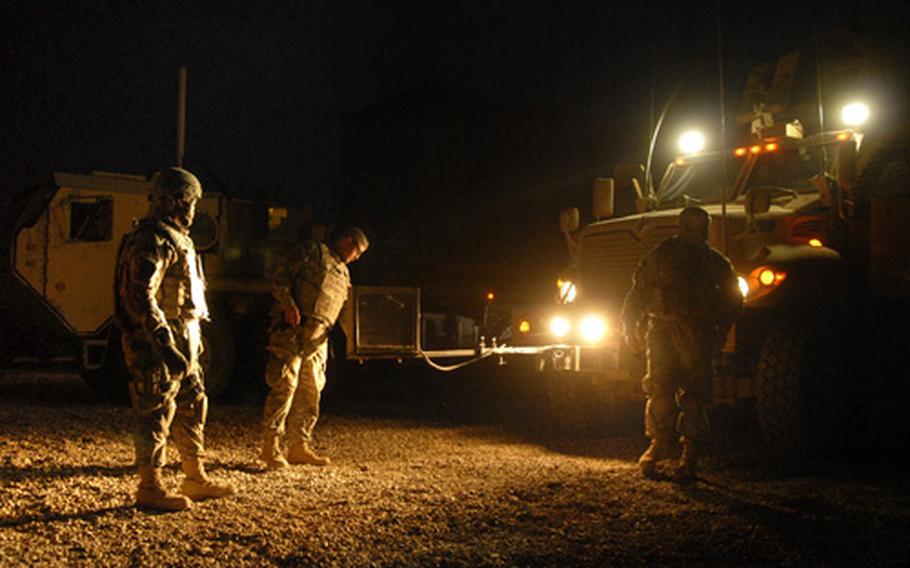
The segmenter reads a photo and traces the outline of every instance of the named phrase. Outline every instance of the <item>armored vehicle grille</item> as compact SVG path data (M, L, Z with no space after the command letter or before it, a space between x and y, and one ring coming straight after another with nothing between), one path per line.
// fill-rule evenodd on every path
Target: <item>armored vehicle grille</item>
M588 233L582 237L580 245L580 290L585 296L621 300L630 287L632 275L640 260L663 240L676 232L675 225L646 227L640 234L628 226Z

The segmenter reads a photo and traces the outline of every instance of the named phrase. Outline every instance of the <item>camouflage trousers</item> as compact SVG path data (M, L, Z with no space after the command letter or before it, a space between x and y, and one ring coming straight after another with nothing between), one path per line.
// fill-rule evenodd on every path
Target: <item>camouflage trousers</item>
M319 417L320 396L326 381L325 371L328 349L325 326L310 319L301 326L274 330L270 333L269 354L265 378L270 390L265 402L262 423L263 435L282 436L286 431L290 446L308 443Z
M128 386L133 410L132 421L132 430L137 466L163 467L167 462L167 442L171 434L183 460L204 457L204 428L208 404L204 389L203 373L199 363L201 344L198 320L171 325L177 347L190 363L189 370L184 376L172 376L164 364L156 361L151 353L128 352L127 363L133 378Z
M643 379L643 389L647 397L645 412L645 433L648 438L662 442L668 442L678 435L694 442L702 439L709 433L709 425L704 407L706 397L710 388L712 371L713 335L708 328L683 320L657 321L653 320L649 323L647 335L647 372Z

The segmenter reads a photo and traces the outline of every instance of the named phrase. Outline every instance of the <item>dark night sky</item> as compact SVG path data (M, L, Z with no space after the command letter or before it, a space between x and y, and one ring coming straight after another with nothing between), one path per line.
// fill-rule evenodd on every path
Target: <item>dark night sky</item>
M2 32L2 135L0 143L1 190L7 194L53 170L148 172L174 161L177 65L186 65L189 75L186 165L209 182L217 178L229 192L242 196L267 195L324 207L337 181L341 114L432 81L499 98L622 116L640 143L648 127L652 58L657 62L656 93L661 100L692 61L700 61L689 91L704 93L696 108L709 118L716 110L715 3L631 3L622 8L608 2L488 2L366 1L226 2L217 9L198 2L39 2L6 1L0 9ZM814 17L823 27L833 23L850 26L854 33L881 36L885 42L903 39L901 15L846 3L818 12L807 6L723 3L730 88L741 88L743 67L807 43Z

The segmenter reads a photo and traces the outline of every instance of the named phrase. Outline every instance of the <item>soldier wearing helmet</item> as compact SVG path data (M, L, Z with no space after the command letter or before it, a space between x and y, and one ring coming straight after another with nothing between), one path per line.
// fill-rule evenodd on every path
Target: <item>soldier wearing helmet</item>
M686 207L679 215L677 236L668 238L642 259L633 277L632 286L625 299L621 316L626 344L637 353L646 348L647 371L642 383L647 399L645 410L645 433L651 443L638 462L645 477L657 477L657 462L673 456L678 435L682 450L678 466L671 475L679 481L692 480L696 472L699 446L707 434L709 427L704 408L704 400L710 385L713 357L722 346L730 327L742 309L742 298L730 260L708 244L710 217L701 207Z
M192 501L235 494L235 487L209 479L203 465L204 443L203 432L207 409L207 401L199 358L201 351L200 320L208 318L202 265L189 234L197 202L202 196L201 185L194 175L184 169L172 167L154 176L149 197L150 210L120 242L115 269L115 319L120 329L125 363L132 376L129 389L133 410L133 436L140 483L136 496L136 505L161 510L182 510L190 507ZM179 495L168 491L162 486L161 469L166 463L167 440L171 433L179 451L185 476Z
M350 282L348 264L358 259L370 245L362 229L352 228L340 234L331 247L319 242L308 240L293 248L274 269L272 280L274 301L268 346L269 356L265 377L270 390L265 402L262 422L263 444L260 458L269 469L283 469L290 464L327 465L330 459L317 454L311 446L312 433L318 419L320 396L326 380L325 373L328 333L336 321L347 298ZM286 431L288 449L286 458L281 448L282 438Z

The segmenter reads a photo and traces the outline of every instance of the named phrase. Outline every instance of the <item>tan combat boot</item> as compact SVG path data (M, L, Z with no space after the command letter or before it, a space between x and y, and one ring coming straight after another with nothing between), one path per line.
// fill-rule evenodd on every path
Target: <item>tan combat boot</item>
M161 483L161 469L147 466L139 466L140 483L136 495L136 506L163 511L179 511L189 509L193 503L186 496L169 493L164 489Z
M185 478L181 486L181 493L194 501L198 501L211 498L219 498L236 494L237 490L232 484L225 482L217 482L210 479L205 472L203 464L201 460L196 458L182 460L182 469L185 475Z
M669 458L671 453L670 444L654 439L638 460L638 464L643 476L650 479L655 479L659 477L657 470L657 462Z
M289 463L282 453L280 446L280 441L278 436L270 433L264 435L262 448L260 456L260 460L265 463L266 467L271 470L277 470L284 469L289 467Z
M325 466L331 463L331 460L327 457L316 454L307 442L292 444L289 448L287 462L291 464L302 464L318 466Z

